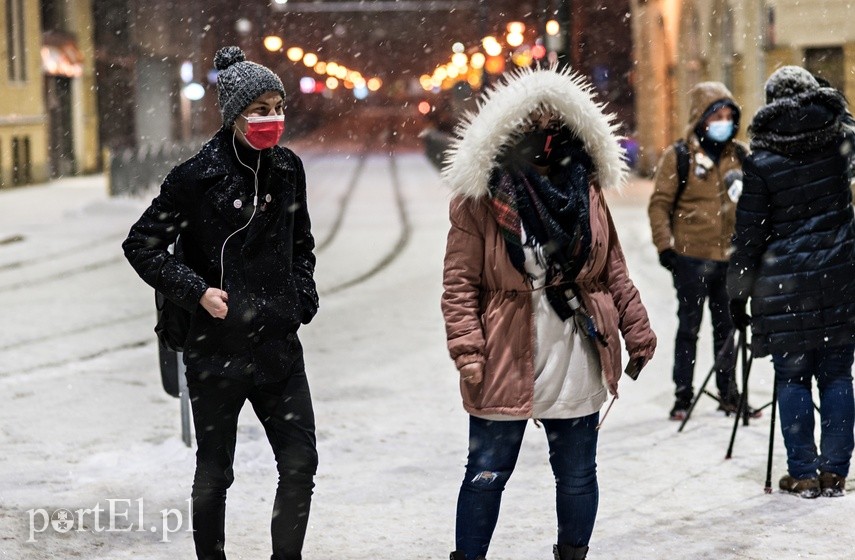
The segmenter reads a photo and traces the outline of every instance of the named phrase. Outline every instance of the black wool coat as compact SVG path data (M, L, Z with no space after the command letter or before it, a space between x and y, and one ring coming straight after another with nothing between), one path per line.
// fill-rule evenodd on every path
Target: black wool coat
M727 286L730 299L751 299L753 353L759 357L771 353L800 352L855 343L855 226L846 157L845 102L833 89L822 89L776 101L760 109L752 122L752 154L744 164L744 189L738 203L733 251L728 270Z
M192 158L174 168L165 179L158 195L132 228L122 246L128 260L144 281L193 314L184 357L189 372L249 380L258 384L284 380L292 373L304 370L302 348L296 334L300 324L308 323L318 310L318 298L313 277L315 261L314 244L306 202L306 182L302 162L292 151L279 146L259 152L247 149L234 141L231 130L222 129ZM225 319L214 319L198 302L209 287L223 288L228 294L228 312ZM235 154L253 169L259 164L257 207L253 213L254 183L253 172L240 164ZM178 238L176 257L166 250Z

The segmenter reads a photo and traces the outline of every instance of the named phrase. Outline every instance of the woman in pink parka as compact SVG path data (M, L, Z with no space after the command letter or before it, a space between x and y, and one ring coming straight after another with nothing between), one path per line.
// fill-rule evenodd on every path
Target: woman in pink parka
M502 491L514 468L528 419L540 421L547 434L556 488L558 531L555 560L585 559L598 505L596 454L598 414L609 393L616 397L621 371L621 333L630 359L627 371L634 376L651 359L657 342L639 295L633 284L601 189L621 187L627 171L611 120L591 98L589 89L579 77L551 69L518 71L486 95L477 111L459 127L442 175L454 193L445 261L442 303L450 354L460 374L463 406L470 415L469 456L457 504L456 545L451 560L473 560L485 558L498 517Z

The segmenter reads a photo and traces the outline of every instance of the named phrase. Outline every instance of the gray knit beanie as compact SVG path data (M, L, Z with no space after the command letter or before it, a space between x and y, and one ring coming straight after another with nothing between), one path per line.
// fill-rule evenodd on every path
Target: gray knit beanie
M820 85L813 75L805 69L798 66L783 66L774 72L765 83L766 102L769 103L776 100L793 96L820 88Z
M265 92L272 91L278 92L284 99L285 93L283 85L278 76L265 66L246 60L245 53L237 46L228 46L218 50L214 59L215 66L218 71L217 79L218 101L222 115L224 126L228 128L232 126L238 115L256 99Z

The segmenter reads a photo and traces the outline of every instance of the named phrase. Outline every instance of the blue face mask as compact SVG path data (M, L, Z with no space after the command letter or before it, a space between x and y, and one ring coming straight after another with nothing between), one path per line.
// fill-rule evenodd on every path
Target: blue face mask
M712 140L718 142L723 142L727 141L732 137L734 130L734 124L732 120L720 120L718 121L714 121L709 124L707 130L707 136Z

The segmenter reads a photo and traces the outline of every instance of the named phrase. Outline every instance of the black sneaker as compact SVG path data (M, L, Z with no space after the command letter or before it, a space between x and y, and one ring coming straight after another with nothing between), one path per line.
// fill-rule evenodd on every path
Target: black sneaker
M674 407L670 410L669 416L670 420L675 421L683 421L688 415L688 410L692 401L685 401L678 399L675 403Z

